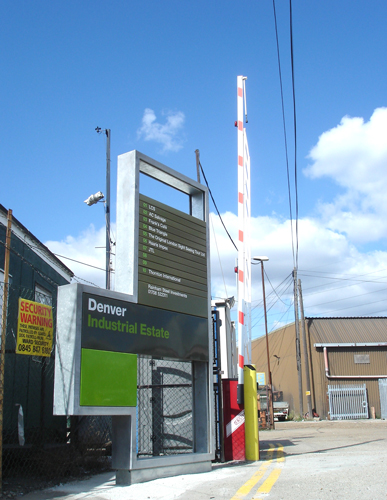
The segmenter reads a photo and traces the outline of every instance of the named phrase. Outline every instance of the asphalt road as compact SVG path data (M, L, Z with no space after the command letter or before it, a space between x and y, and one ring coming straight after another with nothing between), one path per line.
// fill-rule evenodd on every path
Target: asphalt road
M289 500L372 500L387 499L387 421L375 420L359 420L355 421L338 421L288 422L276 424L276 431L260 431L260 460L256 462L234 462L226 464L216 464L211 472L156 480L124 487L114 486L114 474L102 474L90 480L73 483L19 497L28 500L72 499L117 500L135 499L140 500Z

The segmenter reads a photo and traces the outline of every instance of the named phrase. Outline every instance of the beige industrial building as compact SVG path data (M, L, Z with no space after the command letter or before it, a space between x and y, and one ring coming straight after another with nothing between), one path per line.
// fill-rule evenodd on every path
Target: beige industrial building
M353 317L349 318L305 318L305 325L312 408L324 419L366 418L372 415L374 409L376 416L386 418L387 392L387 317ZM268 335L273 388L283 392L283 400L288 402L295 415L300 415L299 384L297 367L295 322L272 332ZM265 336L252 341L252 361L256 366L257 372L267 372L267 360L266 341ZM302 339L302 330L300 325L301 366L302 376L303 413L307 412L305 356Z

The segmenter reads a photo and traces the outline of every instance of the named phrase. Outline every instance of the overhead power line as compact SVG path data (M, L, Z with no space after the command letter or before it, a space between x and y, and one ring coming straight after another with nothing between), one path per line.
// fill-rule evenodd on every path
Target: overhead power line
M289 208L291 231L291 237L292 247L293 263L295 268L294 236L293 235L293 216L292 212L291 189L290 184L289 161L288 148L286 128L286 123L284 102L283 87L280 54L278 32L277 20L275 4L275 0L273 0L273 8L276 38L277 56L279 74L280 88L281 97L282 113L283 125L284 139L285 153L287 174L288 196Z
M289 0L290 16L290 39L291 61L292 83L293 109L293 115L294 137L294 164L295 186L295 195L296 217L296 269L298 269L298 246L299 241L298 228L298 191L297 168L297 130L296 109L295 86L294 56L293 41L293 33L292 10L292 0Z
M79 261L68 257L57 254L54 253L55 256L60 258L64 258L64 259L72 261L79 264L94 268L105 272L106 270L102 268L88 264L84 262Z
M339 281L345 281L361 283L385 284L386 282L387 281L369 280L365 280L354 277L350 278L337 277L331 276L318 276L311 274L304 273L300 273L301 275L302 276L307 277L311 277L325 279L329 279ZM321 286L325 286L323 285L318 285ZM309 287L312 288L316 288L314 287Z
M292 90L293 112L294 149L294 172L295 194L295 234L293 228L293 220L292 201L290 181L288 143L287 138L285 113L284 98L281 63L279 43L277 19L275 4L275 0L273 0L274 27L275 27L276 42L279 76L283 124L286 164L290 219L292 252L293 258L293 266L296 270L298 266L299 233L298 232L298 190L297 167L297 130L296 109L295 86L294 54L293 45L293 33L292 10L292 2L289 0L290 41L291 73Z
M223 226L230 240L237 251L238 251L238 249L236 245L228 231L226 227L218 209L215 201L210 188L207 180L202 166L200 162L199 161L199 165L204 179L208 189L215 208Z

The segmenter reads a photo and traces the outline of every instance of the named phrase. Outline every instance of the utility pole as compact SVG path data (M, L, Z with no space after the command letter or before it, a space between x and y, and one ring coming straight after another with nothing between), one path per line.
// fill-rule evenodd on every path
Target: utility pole
M197 177L197 181L200 183L200 153L198 149L195 150L196 160Z
M105 200L106 222L106 289L110 290L111 286L111 279L110 281L111 272L110 264L111 258L111 250L110 227L110 145L111 129L105 129L106 137L106 187Z
M267 317L266 300L265 293L264 274L263 259L261 259L261 274L263 293L263 302L265 322L266 349L267 356L268 374L269 389L267 403L267 408L270 413L270 428L274 431L274 420L273 397L273 393L272 378L270 362L269 345L268 336Z
M10 256L11 240L12 218L12 211L10 208L7 215L7 222L6 239L5 250L4 273L3 296L2 313L1 336L0 374L0 492L2 489L3 484L2 477L2 468L3 446L3 423L4 401L4 382L5 360L6 335L7 317L8 292L9 284L9 274Z
M297 275L297 270L295 267L293 271L294 287L294 302L295 320L296 342L296 351L297 369L298 375L299 397L299 407L300 417L303 418L303 402L302 379L301 361L300 338L299 326L298 303L298 298Z
M304 366L306 378L306 390L307 402L309 418L312 419L313 415L311 397L310 372L309 369L309 358L308 354L307 345L306 333L304 312L303 303L302 290L301 285L301 281L302 280L298 279L298 286L300 303L301 319L302 333L304 356Z

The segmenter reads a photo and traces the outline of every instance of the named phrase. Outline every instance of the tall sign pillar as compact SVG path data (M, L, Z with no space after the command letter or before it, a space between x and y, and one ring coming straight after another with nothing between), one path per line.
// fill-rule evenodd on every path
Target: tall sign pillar
M210 292L210 276L208 210L208 189L198 183L136 151L118 156L117 200L116 291L106 290L77 283L59 287L58 296L55 365L54 404L54 415L112 415L112 468L116 470L116 484L130 484L173 475L211 471L211 462L214 458L214 415L212 401L212 326ZM151 452L138 453L140 416L149 411L149 407L141 408L139 403L139 357L147 357L152 363L156 360L177 362L184 365L189 373L189 403L181 437L190 445L174 455ZM142 177L140 174L144 174L187 195L188 214L150 198L140 191ZM175 386L152 381L151 390L168 389L168 395ZM141 429L155 437L153 423L143 425ZM180 410L179 396L175 393L176 407ZM162 430L158 434L164 439L169 433ZM165 416L162 409L160 414L160 422Z
M182 317L188 323L181 335L188 341L197 337L196 352L204 354L192 360L193 396L193 454L162 457L164 476L210 469L214 453L214 427L211 401L212 391L209 362L212 357L212 335L210 287L209 234L208 221L209 213L207 188L135 150L118 157L117 190L117 230L115 283L117 291L133 295L134 300L139 304L151 307L153 311L164 312L172 317ZM136 459L133 444L130 458L128 454L128 443L135 439L136 422L130 417L122 418L113 419L114 432L127 436L124 440L116 442L116 450L113 457L113 467L117 469L117 479L121 477L123 483L133 482L134 477L143 477L153 461L155 467L161 459ZM184 213L149 197L141 192L141 173L188 195L189 213ZM148 478L155 477L153 471ZM157 358L157 350L152 354Z

